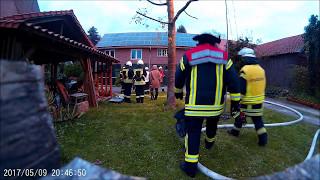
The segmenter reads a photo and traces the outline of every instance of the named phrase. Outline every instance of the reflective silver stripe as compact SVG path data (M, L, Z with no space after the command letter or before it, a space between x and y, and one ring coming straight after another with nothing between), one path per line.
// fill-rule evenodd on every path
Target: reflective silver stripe
M145 85L146 84L145 81L136 81L135 80L134 85Z
M226 60L220 59L209 57L206 57L198 59L194 60L192 60L188 63L192 66L205 63L211 62L217 64L226 64L227 62Z
M206 135L205 138L208 143L209 142L214 142L215 141L215 137L211 138L207 137Z
M185 107L186 109L191 110L222 110L224 108L224 104L220 105L196 105L186 104Z
M215 99L215 103L213 104L218 105L222 104L221 103L222 90L223 86L223 70L222 65L218 65L217 63L216 68L216 86Z
M193 66L195 67L192 67L191 73L190 88L189 100L189 104L194 105L195 105L196 99L197 78L197 66Z
M180 63L180 68L182 72L183 70L184 72L185 68L183 61L183 58L181 58Z
M223 58L223 54L224 56L223 52L217 51L206 49L207 50L203 50L192 54L192 59L195 59L207 56L210 56L218 58Z
M232 60L231 59L227 62L226 69L227 71L233 64Z
M185 110L185 116L193 116L206 117L217 116L222 114L223 112L223 110L213 111L199 111Z
M258 135L259 135L263 134L267 132L265 128L263 127L261 128L256 131Z

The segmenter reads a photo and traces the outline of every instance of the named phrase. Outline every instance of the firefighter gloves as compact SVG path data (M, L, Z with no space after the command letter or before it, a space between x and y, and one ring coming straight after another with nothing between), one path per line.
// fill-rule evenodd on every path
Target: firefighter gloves
M180 93L175 93L176 100L177 99L178 99L182 100L183 98L183 92L178 92Z

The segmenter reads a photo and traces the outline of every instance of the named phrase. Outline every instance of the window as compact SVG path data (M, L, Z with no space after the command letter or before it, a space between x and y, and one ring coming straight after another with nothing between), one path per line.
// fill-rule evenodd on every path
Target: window
M115 57L115 50L113 49L108 49L110 50L106 50L105 53L110 56L113 57Z
M131 59L142 59L142 49L131 49Z
M158 49L157 52L157 56L162 57L167 57L168 56L168 52L167 49Z

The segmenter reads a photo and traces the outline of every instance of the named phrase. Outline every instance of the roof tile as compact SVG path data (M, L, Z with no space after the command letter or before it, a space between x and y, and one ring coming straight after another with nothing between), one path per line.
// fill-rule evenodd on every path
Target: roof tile
M301 35L297 35L295 36L289 37L266 43L259 45L255 48L256 53L257 57L263 57L279 55L284 54L299 53L303 49L304 43L303 36Z
M0 18L0 28L13 28L15 29L20 27L20 25L25 25L25 28L31 28L38 32L43 33L45 33L53 37L59 38L59 39L63 40L68 43L72 43L80 48L84 48L88 50L92 50L95 54L100 54L104 56L104 57L108 57L114 62L118 62L117 60L110 56L96 49L83 30L79 22L71 9L68 11L57 11L41 12L24 14L20 14L12 16L4 17ZM89 41L90 42L90 46L83 44L65 37L61 35L48 30L48 29L41 28L41 26L35 26L34 27L32 23L26 23L25 21L30 19L34 17L53 16L58 14L67 15L71 15L77 24L84 35Z

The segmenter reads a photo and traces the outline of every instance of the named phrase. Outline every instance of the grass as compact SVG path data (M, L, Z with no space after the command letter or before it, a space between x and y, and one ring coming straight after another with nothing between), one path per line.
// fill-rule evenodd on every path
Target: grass
M150 101L147 97L144 104L113 104L105 103L99 105L99 108L93 109L79 119L72 121L55 124L58 139L62 152L62 160L64 164L70 162L76 155L88 161L93 162L100 159L103 167L115 170L121 173L136 176L146 177L152 179L188 179L178 167L184 156L182 151L183 141L176 136L174 127L175 121L172 117L174 112L172 111L165 111L163 105L166 98L161 98L157 101ZM253 129L242 129L240 138L231 137L227 135L226 130L220 128L217 135L217 141L213 149L209 151L203 148L203 137L201 141L200 162L204 165L218 173L235 178L243 178L267 174L278 171L281 171L288 167L303 161L308 152L314 132L316 131L316 127L307 124L301 123L302 124L284 127L269 128L269 143L267 147L262 148L257 145L257 138ZM290 120L291 117L286 116L266 110L265 115L265 122L279 122ZM199 172L196 179L209 179ZM180 107L183 104L179 102ZM230 119L229 123L233 123Z

